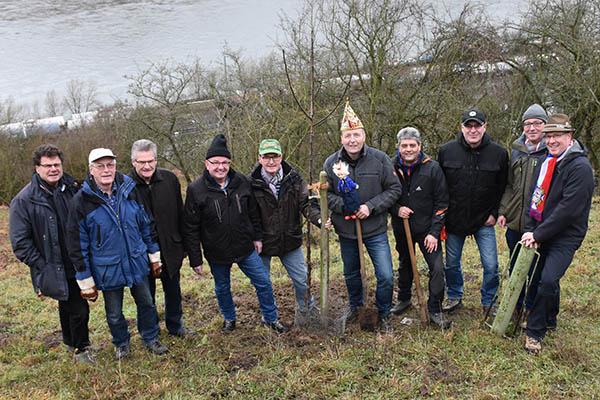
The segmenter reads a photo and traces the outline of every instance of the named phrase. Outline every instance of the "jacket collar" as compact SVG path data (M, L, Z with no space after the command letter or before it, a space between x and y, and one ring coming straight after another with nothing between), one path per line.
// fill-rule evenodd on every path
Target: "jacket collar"
M154 184L154 183L162 181L164 179L162 171L157 167L150 180L150 184ZM142 184L146 185L146 181L141 177L137 174L137 172L134 167L132 167L132 171L130 175L137 185L138 184Z
M464 138L462 131L459 131L457 138L458 143L460 143L465 149L470 150L481 150L491 142L491 139L487 132L484 132L481 143L477 147L473 148L468 144Z

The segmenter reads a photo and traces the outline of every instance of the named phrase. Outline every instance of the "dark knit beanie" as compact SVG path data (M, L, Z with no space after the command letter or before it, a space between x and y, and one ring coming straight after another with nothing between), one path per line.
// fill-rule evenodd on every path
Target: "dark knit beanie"
M206 156L206 160L216 156L221 156L226 158L231 159L231 154L227 148L227 144L226 137L222 134L217 134L213 140L208 150Z

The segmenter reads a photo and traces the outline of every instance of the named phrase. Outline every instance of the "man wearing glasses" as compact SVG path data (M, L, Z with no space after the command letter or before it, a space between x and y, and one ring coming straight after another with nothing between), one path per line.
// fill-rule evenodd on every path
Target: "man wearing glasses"
M593 171L587 157L588 151L580 141L572 137L575 130L571 125L568 116L564 114L550 115L543 130L549 155L539 164L534 175L534 183L533 192L525 223L525 231L521 239L525 246L539 248L540 261L532 283L538 287L532 309L527 321L525 349L534 354L541 350L541 342L548 331L556 330L560 301L560 280L570 265L576 252L586 235L594 185Z
M180 283L180 271L184 254L184 250L181 231L182 224L183 204L180 184L176 175L167 169L157 168L157 145L150 140L142 139L133 143L131 151L132 170L129 175L136 183L135 190L146 211L154 220L161 253L162 272L158 274L155 270L149 276L150 293L155 300L157 276L161 279L165 297L165 324L169 334L180 337L196 333L185 326L182 321L182 301Z
M224 135L219 134L213 140L206 154L204 174L188 186L184 210L184 243L189 255L190 265L198 276L202 274L203 253L207 260L215 283L214 288L221 313L224 318L222 333L232 332L236 327L236 312L230 288L230 271L233 263L237 263L242 272L249 278L256 291L264 325L278 333L287 332L289 328L279 321L270 278L259 256L262 249L262 231L259 214L249 179L244 175L230 168L231 158Z
M75 353L75 359L87 363L95 362L91 349L88 330L89 310L87 301L82 298L75 277L75 271L68 255L66 242L68 211L72 198L80 189L79 182L63 172L64 154L55 146L48 144L43 144L36 149L33 156L33 162L35 170L30 183L25 186L11 202L9 223L11 244L16 257L30 267L31 277L34 290L39 297L46 296L57 299L63 342L71 352Z
M307 269L302 248L303 237L302 232L302 214L314 224L320 226L320 212L310 207L307 185L298 171L284 160L280 143L274 139L265 139L260 144L259 149L258 164L250 176L252 180L252 189L259 209L263 231L263 240L262 251L260 255L268 273L270 273L271 257L278 256L294 285L296 304L297 310L303 313L310 311L315 303L311 295L308 306L305 298L307 290Z
M462 114L460 131L456 139L443 145L439 151L438 161L445 175L449 192L449 206L446 216L445 226L448 234L446 242L446 262L445 271L447 291L447 301L443 312L451 312L462 306L463 286L464 282L461 265L461 259L464 242L467 236L473 235L478 247L483 268L483 279L481 289L481 302L484 312L490 311L495 314L493 300L499 285L497 247L494 225L498 216L498 208L506 185L508 169L508 156L505 149L491 140L486 131L487 125L485 115L477 109L469 109Z
M92 301L97 298L99 289L103 291L107 322L116 348L115 358L119 360L130 355L130 334L122 311L124 287L129 287L137 307L137 320L138 330L146 349L154 354L163 355L169 350L158 341L158 315L149 288L148 275L152 264L152 270L160 271L160 252L156 239L151 236L150 220L134 190L135 183L131 178L116 171L116 157L110 149L96 148L89 153L89 173L86 178L82 190L73 198L73 206L69 215L69 253L76 271L76 277L83 297Z
M512 143L511 161L506 188L499 207L498 226L507 228L505 236L511 257L510 271L512 271L516 257L512 257L516 245L525 231L525 216L529 211L531 188L534 177L533 177L536 166L546 158L547 152L543 129L548 118L544 109L539 104L533 104L525 112L522 117L523 129L523 134ZM532 308L536 288L531 285L526 303L525 319ZM517 310L521 309L523 303L524 291L519 298L517 305Z

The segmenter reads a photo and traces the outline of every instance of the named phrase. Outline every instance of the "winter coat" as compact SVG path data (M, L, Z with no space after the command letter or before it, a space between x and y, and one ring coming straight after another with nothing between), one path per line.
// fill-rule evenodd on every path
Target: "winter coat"
M176 175L167 169L157 168L150 180L150 184L146 184L145 180L137 175L134 168L129 175L136 183L135 190L138 198L142 201L146 212L154 220L164 271L172 278L177 274L181 267L184 256L184 250L182 234L183 216L183 203L180 182Z
M360 221L361 225L363 238L371 237L387 231L388 210L394 204L401 194L402 188L395 175L394 168L390 159L385 153L364 144L355 166L349 165L349 175L352 180L359 185L358 193L361 203L367 205L370 211L369 217ZM344 238L357 239L355 220L345 220L343 199L338 189L338 178L334 173L332 168L334 163L344 157L345 150L343 148L328 157L324 163L323 170L327 173L328 193L328 206L332 213L331 219L337 233Z
M229 183L224 192L207 170L188 187L184 210L184 217L183 234L185 247L188 252L191 267L201 266L203 252L208 262L214 264L229 264L243 260L254 251L254 241L262 240L262 231L259 213L249 179L231 168L228 174Z
M76 271L76 280L83 280L92 276L98 290L114 290L140 284L149 273L148 254L160 251L156 239L151 234L151 221L134 190L135 182L128 176L116 172L115 181L117 185L115 195L117 200L116 211L96 192L97 187L92 176L88 174L81 190L73 199L73 205L69 215L69 253Z
M487 133L484 133L481 144L475 148L471 148L460 131L456 139L443 145L439 151L438 161L444 172L449 192L449 205L445 224L448 232L459 235L470 235L475 233L483 226L490 215L497 218L499 205L506 186L508 171L508 155L505 149L491 140Z
M405 235L403 221L397 214L402 205L414 210L409 219L411 234L416 237L424 237L430 234L439 240L449 202L447 186L443 172L438 163L425 153L421 153L418 161L410 170L410 174L403 168L397 155L392 160L398 179L402 186L402 193L400 197L390 210L392 217L392 224L395 234Z
M526 138L523 134L521 137L514 141L512 145L511 162L509 170L507 184L500 205L498 213L506 217L507 223L507 227L518 232L524 233L525 225L525 214L528 213L531 199L529 190L533 182L533 175L538 164L543 161L548 153L544 139L539 145L539 149L530 152L525 143Z
M319 225L320 212L310 206L307 185L297 170L293 168L286 162L282 161L283 176L280 186L279 195L277 199L261 175L262 166L258 164L250 175L253 193L257 203L262 223L263 236L262 255L273 256L280 256L301 246L303 241L302 228L302 214L314 224Z
M41 179L37 173L32 176L32 181L25 186L10 203L9 220L10 241L16 257L30 267L31 280L35 292L62 301L66 301L69 295L68 291L67 276L74 276L73 267L66 252L61 249L59 238L60 222L67 226L68 215L60 215L59 210L54 204L57 200L57 196L63 196L65 201L69 203L80 188L80 183L67 174L63 174L58 186L51 195L45 188ZM49 198L54 195L54 202ZM63 235L67 234L63 229Z
M533 233L534 240L539 243L547 243L557 241L579 247L585 237L588 227L588 222L594 186L593 170L587 158L588 151L581 142L575 139L575 143L570 152L555 167L551 183L542 214L542 222L535 221L527 211L525 231ZM534 174L534 179L529 195L530 199L533 192L542 163L539 163Z

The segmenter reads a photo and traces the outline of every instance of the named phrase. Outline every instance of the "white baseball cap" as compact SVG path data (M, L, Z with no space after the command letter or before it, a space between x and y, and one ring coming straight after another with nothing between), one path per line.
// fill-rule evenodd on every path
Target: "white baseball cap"
M90 164L99 159L105 157L110 157L114 159L116 159L116 157L110 149L102 148L95 148L89 153L88 162Z

